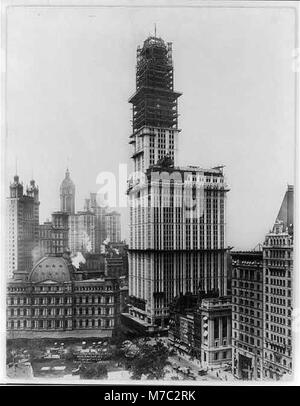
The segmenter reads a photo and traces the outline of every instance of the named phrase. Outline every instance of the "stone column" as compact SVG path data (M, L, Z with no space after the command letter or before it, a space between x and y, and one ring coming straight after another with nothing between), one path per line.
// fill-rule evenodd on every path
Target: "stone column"
M222 321L222 317L219 317L219 346L222 345L222 338L223 340L222 331L222 326L223 328Z
M208 322L208 345L209 347L213 347L214 345L214 320L212 319L208 319L207 324Z
M231 345L232 339L232 331L231 318L229 317L227 317L227 345Z

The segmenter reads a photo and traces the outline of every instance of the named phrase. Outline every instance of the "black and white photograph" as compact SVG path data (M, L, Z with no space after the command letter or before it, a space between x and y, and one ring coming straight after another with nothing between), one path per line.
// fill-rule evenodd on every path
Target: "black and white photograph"
M149 385L148 400L163 400L155 389L160 384L177 389L181 386L300 385L299 223L299 78L300 63L299 32L299 3L295 1L130 1L7 0L2 2L1 31L1 279L1 384L8 385L109 385L113 390L104 395L104 400L138 400L138 392L124 396L116 389L122 385ZM190 392L179 391L176 398L171 389L166 400L195 400Z

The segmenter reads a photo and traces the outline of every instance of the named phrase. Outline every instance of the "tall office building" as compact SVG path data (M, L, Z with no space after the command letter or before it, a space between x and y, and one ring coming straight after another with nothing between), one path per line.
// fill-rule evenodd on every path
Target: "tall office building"
M66 250L68 250L69 240L69 214L66 212L58 211L52 213L52 252L50 253L57 255L63 255Z
M68 169L66 171L65 177L61 184L60 189L60 210L61 212L65 212L70 214L74 214L75 212L75 186L73 182L70 177L70 173Z
M39 225L39 259L46 255L53 253L53 243L52 226L52 222L48 220L44 222L44 223Z
M239 379L248 380L252 379L259 380L263 378L263 251L257 251L231 252L232 260L232 369L233 375Z
M67 169L65 177L60 186L60 202L61 210L52 213L52 221L47 221L39 226L39 245L36 255L38 260L45 255L62 255L66 250L75 255L79 251L83 253L91 252L101 254L101 245L106 238L105 219L106 209L98 204L95 193L91 193L89 198L85 200L84 210L75 213L75 186L70 177L69 171Z
M37 259L41 259L45 255L63 255L64 251L69 250L69 217L75 213L75 186L72 180L71 180L69 171L67 168L65 176L60 186L60 211L53 212L51 216L51 221L48 220L42 224L39 225L38 229L38 250L36 254Z
M95 215L95 253L101 253L101 246L106 238L105 221L105 215L107 211L107 208L101 205L97 198L97 194L95 193L90 193L90 198L88 204L89 210L91 210Z
M293 186L288 186L280 209L273 228L267 235L263 247L264 298L264 374L266 378L279 379L283 376L292 372L292 307L293 309L292 296L293 264Z
M148 330L165 327L169 318L169 303L180 293L203 291L207 292L217 292L222 296L227 294L227 274L225 222L225 204L227 188L221 167L206 169L196 166L176 167L179 130L177 104L180 93L174 91L173 78L172 45L156 37L150 37L137 50L136 91L129 101L133 107L133 125L130 141L133 151L132 156L135 174L128 182L128 191L130 206L129 281L130 306L128 319L141 325Z
M95 252L95 242L96 218L94 213L88 210L83 210L85 211L80 211L75 214L69 215L69 220L68 224L69 228L68 235L68 245L70 250L72 254L76 254L78 252L86 253L89 252Z
M14 180L10 185L10 194L7 200L7 246L6 250L7 254L7 258L8 278L15 276L22 279L26 278L33 265L33 250L38 247L39 231L39 190L34 180L29 181L31 186L27 187L26 194L23 194L23 185L19 180L19 176L15 174Z
M117 211L113 211L108 213L105 215L105 222L106 238L112 243L119 243L121 240L121 228L120 213L116 212Z

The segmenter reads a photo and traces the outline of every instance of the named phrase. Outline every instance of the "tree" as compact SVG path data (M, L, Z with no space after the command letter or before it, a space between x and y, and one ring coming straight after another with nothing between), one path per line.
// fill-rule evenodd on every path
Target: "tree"
M80 379L103 379L107 378L108 374L106 365L104 365L100 363L92 363L90 364L85 364L81 366L80 371Z
M168 363L168 348L161 342L159 342L154 345L145 344L141 347L139 352L133 360L131 365L132 379L141 379L142 375L144 375L149 379L162 379L165 374L164 368Z
M16 363L17 359L17 351L13 349L7 349L6 358L6 362L7 364Z

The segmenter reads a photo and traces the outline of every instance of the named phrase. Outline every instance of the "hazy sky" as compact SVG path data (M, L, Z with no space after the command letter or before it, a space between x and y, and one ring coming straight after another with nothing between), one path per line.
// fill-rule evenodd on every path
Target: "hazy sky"
M292 9L232 8L201 8L195 9L171 8L18 8L8 9L7 47L7 182L11 180L15 172L15 159L17 155L19 176L27 184L33 175L40 188L40 216L42 222L55 210L59 208L59 187L69 160L70 175L76 185L76 208L81 209L89 192L99 190L96 179L100 171L111 171L118 174L118 163L128 163L131 150L129 144L131 110L127 100L135 90L136 47L152 32L156 21L158 36L173 43L173 56L175 71L175 89L184 94L179 100L180 152L180 163L207 166L226 165L225 172L229 186L227 219L228 244L240 249L250 249L263 240L274 221L287 185L294 182L294 73L292 69L292 54L294 47L294 14ZM127 210L122 209L123 237L127 232Z

